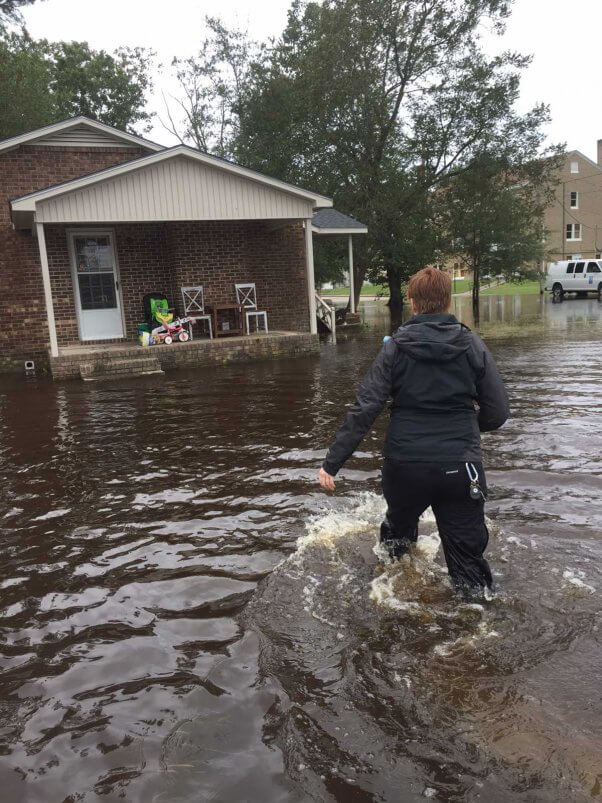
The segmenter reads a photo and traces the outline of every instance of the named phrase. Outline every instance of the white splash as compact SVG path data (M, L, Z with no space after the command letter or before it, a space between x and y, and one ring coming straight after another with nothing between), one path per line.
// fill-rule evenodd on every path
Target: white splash
M361 493L357 506L347 510L341 510L331 509L310 518L306 525L307 534L297 539L297 554L301 554L311 546L323 546L335 550L338 541L351 535L379 527L386 511L386 503L382 496L369 492Z
M426 535L419 535L416 545L412 547L410 553L395 563L388 563L388 552L384 557L387 562L382 573L371 581L370 599L379 605L385 606L393 610L415 615L424 610L424 605L414 600L404 600L399 598L401 589L406 593L415 585L406 583L408 572L412 571L425 582L429 582L437 574L444 570L436 562L441 541L436 531ZM434 523L434 517L430 508L420 520L424 523ZM382 549L375 548L375 554L380 557Z
M514 544L520 548L527 549L529 549L528 548L525 544L521 542L519 538L515 536L508 536L506 540L509 543Z
M584 581L586 574L582 570L567 568L563 573L563 585L565 588L570 587L576 588L591 593L595 593L595 588Z
M439 657L448 657L458 649L472 648L480 646L484 639L500 638L500 633L491 628L489 622L485 621L480 621L475 632L460 637L452 640L440 643L433 648L433 653Z

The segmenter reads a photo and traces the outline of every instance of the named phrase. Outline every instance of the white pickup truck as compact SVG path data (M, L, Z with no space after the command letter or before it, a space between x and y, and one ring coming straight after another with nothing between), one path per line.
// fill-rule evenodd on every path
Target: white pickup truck
M566 260L550 263L548 267L546 289L552 292L555 300L561 300L566 292L575 292L579 294L596 293L602 302L602 260L589 260Z

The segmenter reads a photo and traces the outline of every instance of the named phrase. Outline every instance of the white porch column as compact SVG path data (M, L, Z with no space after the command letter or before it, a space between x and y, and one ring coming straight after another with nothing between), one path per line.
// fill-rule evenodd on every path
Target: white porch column
M350 311L352 314L356 312L355 305L354 278L353 246L352 235L348 234L348 254L349 270L350 292Z
M309 306L310 322L310 331L313 335L317 333L317 321L316 312L315 289L314 265L313 250L312 223L312 218L305 219L305 238L306 260Z
M45 239L44 224L36 222L36 228L40 258L44 291L46 310L50 342L51 355L56 358L59 354L58 347L54 311L46 246Z

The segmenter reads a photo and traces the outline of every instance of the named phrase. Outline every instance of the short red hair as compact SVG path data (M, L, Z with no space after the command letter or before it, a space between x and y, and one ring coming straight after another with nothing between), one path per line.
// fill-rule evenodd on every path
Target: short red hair
M438 313L447 312L451 304L451 292L452 288L450 276L445 272L432 267L426 267L412 276L408 285L408 297L413 300L418 314Z

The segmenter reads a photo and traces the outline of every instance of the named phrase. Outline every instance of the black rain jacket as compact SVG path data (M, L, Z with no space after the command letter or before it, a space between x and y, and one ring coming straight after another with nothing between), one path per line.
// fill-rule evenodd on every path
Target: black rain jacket
M509 413L508 397L501 377L488 349L479 337L449 313L416 315L398 329L384 345L361 384L355 402L349 410L322 467L331 475L335 475L354 451L388 401L392 396L391 415L384 450L385 457L404 462L450 462L481 461L480 432L497 429L507 420Z

